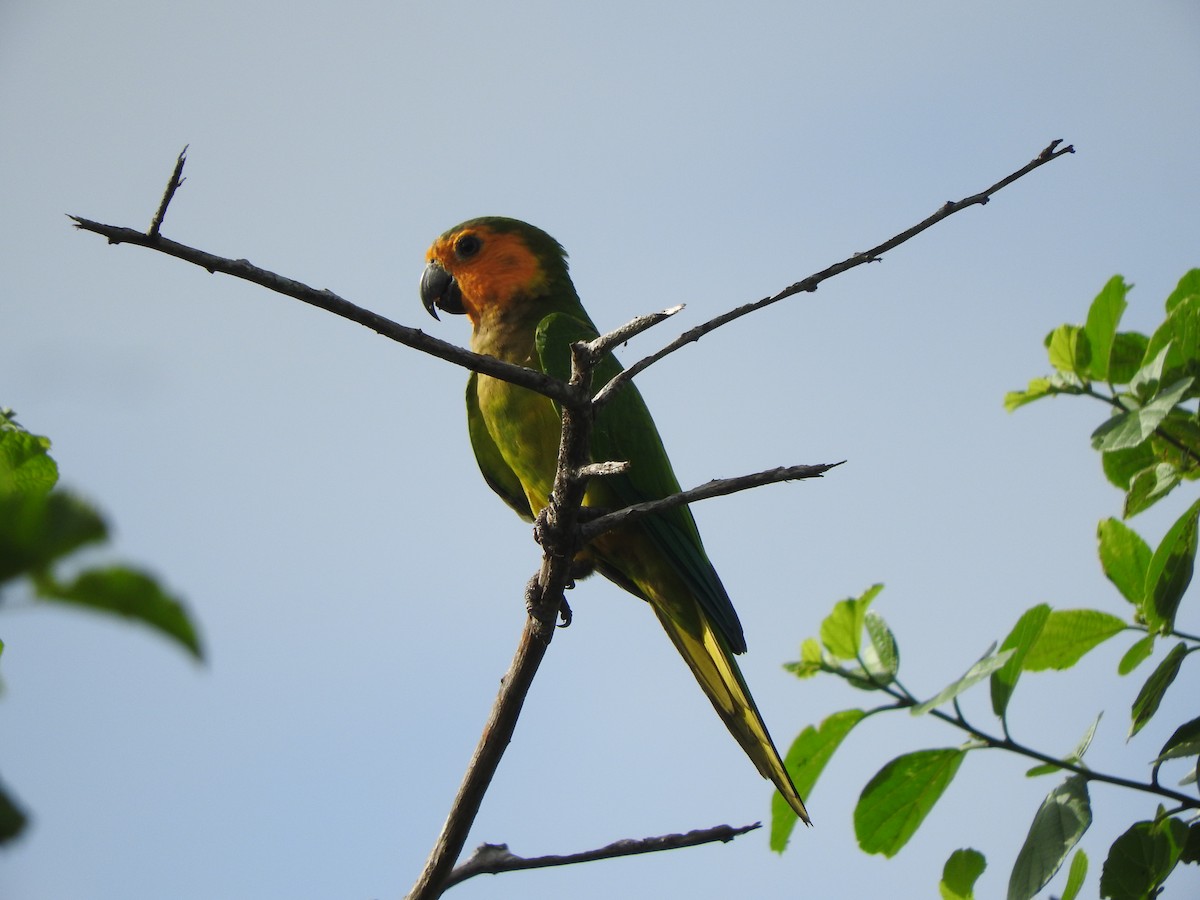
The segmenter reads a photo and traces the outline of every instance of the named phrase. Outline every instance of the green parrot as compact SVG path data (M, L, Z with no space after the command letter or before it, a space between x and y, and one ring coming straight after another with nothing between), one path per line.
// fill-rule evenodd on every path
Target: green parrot
M706 553L690 509L683 505L595 537L573 562L581 575L594 569L634 595L647 601L731 733L764 777L772 781L796 814L808 824L809 816L759 713L733 655L747 650L742 627L729 597ZM473 326L471 349L566 381L570 370L570 343L595 338L599 333L583 308L569 275L565 251L549 234L520 220L487 216L465 222L442 234L429 249L419 291L425 308L437 319L437 310L467 315ZM488 485L525 520L532 520L547 504L555 474L561 430L560 412L549 398L498 379L473 372L466 387L468 430L478 464ZM650 413L635 386L629 383L601 410L594 424L591 448L593 461L629 461L628 473L591 479L584 504L609 509L665 497L680 490ZM607 383L622 367L610 354L594 372L595 390Z

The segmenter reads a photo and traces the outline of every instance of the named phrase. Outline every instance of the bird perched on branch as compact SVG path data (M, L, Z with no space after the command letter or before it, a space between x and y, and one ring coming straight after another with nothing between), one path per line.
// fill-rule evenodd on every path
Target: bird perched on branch
M594 538L575 559L577 572L597 571L649 604L724 722L763 776L771 780L798 816L807 823L808 814L757 709L733 655L747 650L742 627L727 593L706 554L693 517L685 505L625 525ZM565 250L550 236L534 226L509 218L491 217L469 220L442 234L430 247L420 287L422 303L436 319L438 310L467 315L473 327L471 349L566 381L570 371L570 343L594 339L599 334L581 304L568 272ZM531 520L546 506L555 478L561 432L560 412L548 397L489 376L472 372L466 390L468 431L485 482L524 519ZM584 505L613 509L670 496L680 489L649 411L635 387L628 383L600 410L593 425L591 449L594 462L629 461L628 472L591 479ZM611 354L593 372L597 389L621 370Z

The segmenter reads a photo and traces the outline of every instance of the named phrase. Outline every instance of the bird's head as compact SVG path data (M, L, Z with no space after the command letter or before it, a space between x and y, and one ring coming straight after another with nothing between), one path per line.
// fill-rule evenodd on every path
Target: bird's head
M568 275L565 251L549 234L520 220L500 217L486 217L469 220L443 233L426 252L427 264L420 282L421 300L428 312L436 318L438 309L454 314L466 314L476 327L487 314L503 313L516 304L558 295L576 296Z

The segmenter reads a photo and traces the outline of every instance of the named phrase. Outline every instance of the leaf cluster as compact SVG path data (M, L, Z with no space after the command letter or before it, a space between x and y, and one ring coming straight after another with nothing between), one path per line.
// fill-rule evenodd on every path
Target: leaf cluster
M1200 512L1199 499L1177 519L1154 548L1119 518L1104 519L1096 529L1101 570L1128 604L1124 616L1093 609L1056 610L1043 603L1024 611L1003 641L993 645L958 678L928 698L915 696L900 681L900 654L895 634L872 606L883 586L876 584L859 596L838 602L820 626L819 637L803 641L799 659L785 667L799 678L831 675L882 700L878 706L840 710L796 737L785 760L799 790L807 794L849 733L868 716L902 710L940 720L964 733L962 744L901 754L884 765L865 785L854 810L854 828L862 850L892 857L910 840L973 752L1000 749L1035 761L1027 776L1062 775L1036 812L1010 873L1007 896L1012 900L1038 895L1071 857L1061 898L1077 897L1087 877L1088 857L1077 845L1093 821L1089 786L1100 782L1153 795L1160 804L1147 819L1133 823L1110 847L1099 881L1100 896L1114 900L1155 897L1178 864L1200 864L1200 798L1195 794L1200 763L1200 716L1178 726L1139 778L1092 770L1083 760L1101 722L1099 713L1071 752L1052 755L1013 738L1008 713L1023 673L1069 669L1094 648L1120 634L1134 638L1118 664L1117 675L1129 676L1165 642L1167 651L1145 679L1128 712L1128 738L1134 738L1155 715L1188 656L1200 649L1200 638L1176 630L1176 618L1194 572ZM1085 326L1062 325L1044 341L1055 373L1005 397L1010 410L1051 395L1083 395L1104 401L1112 413L1091 435L1108 479L1125 492L1124 519L1145 510L1185 482L1200 478L1200 419L1195 408L1200 394L1200 270L1191 270L1167 300L1165 319L1152 336L1118 330L1129 287L1119 275L1109 281L1092 303ZM979 850L956 849L945 863L939 889L945 900L969 900L987 862ZM986 679L996 728L989 732L966 720L958 696ZM771 847L783 851L797 820L778 796L772 806ZM1160 767L1170 760L1183 760L1189 767L1177 789L1159 784Z
M145 624L175 641L197 659L203 658L198 634L184 606L148 572L123 564L83 567L71 564L82 549L108 541L108 527L102 515L87 501L58 487L58 466L49 453L50 439L30 433L18 424L12 411L0 408L0 602L13 584L28 584L34 603L64 604L122 616ZM0 785L0 843L11 840L25 827L27 815Z

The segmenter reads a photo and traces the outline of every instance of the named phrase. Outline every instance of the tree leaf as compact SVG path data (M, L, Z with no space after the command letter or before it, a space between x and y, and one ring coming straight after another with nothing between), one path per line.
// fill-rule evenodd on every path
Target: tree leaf
M866 631L870 639L870 646L864 649L864 659L867 669L877 682L890 685L897 673L899 664L898 646L894 635L881 615L870 609L866 614L864 622Z
M1085 379L1089 371L1092 355L1088 337L1084 329L1078 326L1063 324L1047 335L1046 344L1051 365L1061 372L1072 374Z
M1156 635L1148 634L1134 643L1123 656L1118 666L1118 673L1122 676L1129 674L1152 654Z
M1200 754L1200 716L1178 727L1169 739L1165 742L1158 755L1156 762L1172 758L1181 758Z
M922 715L950 700L1004 666L1014 654L1014 649L1003 650L992 656L990 648L988 654L973 665L964 675L941 691L934 697L909 709L912 715Z
M1095 449L1106 452L1134 447L1149 438L1193 384L1193 378L1186 377L1176 381L1156 395L1145 405L1139 406L1130 398L1126 398L1127 411L1118 413L1107 420L1092 433L1092 445Z
M22 832L28 823L27 815L16 801L9 794L4 786L0 784L0 845L12 840Z
M1142 615L1151 631L1164 634L1172 630L1180 602L1191 580L1197 548L1197 527L1200 516L1200 500L1197 500L1170 528L1153 554L1146 576L1145 599L1141 608Z
M872 601L883 588L883 584L875 584L859 597L847 599L837 603L831 613L822 623L820 629L821 640L827 651L836 658L846 660L854 660L859 652L865 615Z
M1085 329L1091 348L1090 374L1093 379L1103 381L1109 379L1109 360L1118 324L1127 304L1125 299L1129 287L1120 275L1114 275L1094 299L1088 313Z
M1047 619L1037 640L1027 653L1024 664L1025 670L1040 671L1048 669L1066 669L1073 665L1087 652L1126 628L1126 623L1118 617L1096 610L1081 609L1073 610L1053 611Z
M1177 863L1187 839L1186 825L1171 817L1156 827L1152 821L1142 821L1134 824L1113 843L1103 867L1100 882L1101 897L1111 900L1131 900L1154 897Z
M1038 765L1026 771L1026 777L1034 777L1062 772L1064 765L1079 765L1090 746L1103 714L1101 711L1096 717L1080 739L1072 753L1063 759L1061 764L1054 763Z
M1088 867L1088 857L1081 847L1075 853L1069 870L1067 882L1060 900L1075 900L1084 883Z
M1181 481L1181 472L1172 463L1158 463L1142 470L1135 475L1129 486L1123 512L1124 517L1129 518L1143 512L1168 495Z
M1171 313L1182 301L1192 296L1200 296L1200 268L1193 268L1184 274L1166 301L1165 306L1167 313Z
M914 752L895 758L881 769L864 788L854 811L855 832L861 849L869 853L881 853L891 858L906 844L952 781L967 753L957 747Z
M1005 664L991 675L990 688L992 705L994 713L1001 718L1005 717L1008 704L1020 675L1027 654L1040 635L1043 627L1051 612L1049 605L1042 604L1029 609L1024 613L1001 645L1001 651L1010 650L1014 651Z
M945 863L939 889L942 900L974 900L974 884L986 868L986 858L978 851L971 848L955 850Z
M793 742L785 758L785 766L801 796L808 796L829 760L845 738L866 713L859 709L850 709L834 713L822 721L819 727L807 726ZM772 800L771 834L769 841L771 849L777 852L783 851L798 820L797 815L776 790Z
M1090 825L1092 819L1086 781L1082 776L1072 775L1048 794L1035 815L1026 839L1019 852L1008 885L1007 900L1027 900L1039 892L1056 873L1070 852Z
M103 540L107 533L106 526L99 515L90 505L68 493L57 491L49 493L0 493L0 582L45 569L54 561L89 543Z
M1004 407L1007 412L1012 412L1021 407L1044 397L1053 396L1058 392L1047 378L1039 377L1031 380L1024 391L1011 391L1005 394Z
M182 604L164 590L151 575L126 567L112 566L83 571L70 582L61 583L48 576L37 578L38 597L45 600L73 604L105 612L114 613L139 621L174 639L199 659L203 656L196 631Z
M1165 693L1177 676L1182 662L1187 653L1186 643L1180 642L1171 650L1148 678L1132 705L1131 712L1132 719L1129 737L1134 736L1153 716L1157 711Z
M1099 555L1105 575L1117 588L1124 598L1136 606L1140 605L1144 598L1146 575L1152 556L1151 548L1136 532L1117 519L1109 518L1099 522L1097 534L1099 545Z
M1146 335L1136 332L1121 332L1116 335L1110 354L1108 382L1115 385L1129 384L1141 366L1150 340Z
M1133 479L1139 472L1154 465L1157 460L1150 442L1144 442L1136 446L1122 450L1105 452L1102 455L1102 466L1106 477L1110 483L1122 490L1128 490ZM1126 512L1125 517L1130 517Z
M6 415L0 418L0 493L46 494L54 487L58 478L57 465L47 453L51 445L49 438L29 433L13 422Z

